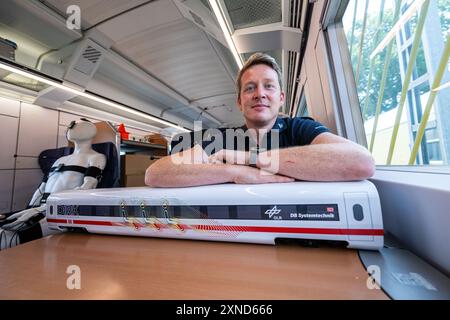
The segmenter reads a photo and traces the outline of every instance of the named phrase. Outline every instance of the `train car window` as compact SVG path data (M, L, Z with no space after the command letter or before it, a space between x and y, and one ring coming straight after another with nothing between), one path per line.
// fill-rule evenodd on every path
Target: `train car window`
M296 116L301 117L305 117L309 115L308 110L308 108L306 100L306 92L301 96L297 110L297 112Z
M380 1L360 0L350 0L342 20L347 40L368 146L378 165L448 165L450 161L450 109L448 108L450 99L450 67L449 62L450 40L449 28L450 24L450 0L384 0Z
M247 219L251 220L256 219L260 219L261 217L261 210L260 206L254 205L245 205L241 206L238 206L237 211L238 219Z
M229 210L228 206L224 206L217 205L213 206L209 206L208 209L208 218L213 219L228 219L229 217Z

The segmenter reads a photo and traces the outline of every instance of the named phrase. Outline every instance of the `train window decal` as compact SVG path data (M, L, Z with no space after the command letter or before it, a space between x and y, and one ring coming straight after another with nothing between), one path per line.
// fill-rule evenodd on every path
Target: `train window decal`
M306 221L339 221L339 214L337 204L282 205L275 204L271 205L170 205L166 203L162 205L146 205L142 203L138 205L127 205L123 203L117 205L57 205L57 214L65 216L91 216L137 218L192 219L220 219L259 220L283 220Z

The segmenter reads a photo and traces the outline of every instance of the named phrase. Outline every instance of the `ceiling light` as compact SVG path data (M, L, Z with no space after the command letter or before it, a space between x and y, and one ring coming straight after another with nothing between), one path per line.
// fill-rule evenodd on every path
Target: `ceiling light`
M211 7L218 21L224 35L229 48L231 51L235 60L240 70L243 66L243 62L241 57L238 52L233 40L232 39L231 35L231 31L228 27L224 16L223 9L220 4L218 0L208 0Z
M166 121L149 115L145 113L131 108L104 98L99 97L93 94L81 91L67 86L63 84L36 74L30 71L26 71L18 67L12 66L1 61L0 62L0 68L26 77L30 79L36 80L49 85L75 94L79 96L82 96L87 98L112 107L116 109L124 111L150 120L156 122L160 123L167 126L173 127L180 130L184 132L191 132L189 130Z

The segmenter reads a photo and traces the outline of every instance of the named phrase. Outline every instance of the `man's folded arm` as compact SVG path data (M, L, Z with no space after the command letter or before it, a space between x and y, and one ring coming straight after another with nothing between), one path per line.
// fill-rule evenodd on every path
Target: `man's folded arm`
M146 170L145 181L146 185L152 187L184 187L228 183L230 182L242 184L269 183L278 183L295 181L294 179L274 174L267 175L259 169L243 165L227 164L217 160L213 157L208 157L201 147L197 145L194 148L162 158L155 162Z
M363 180L372 176L375 171L375 164L372 155L363 147L353 142L330 133L322 133L315 138L310 145L281 149L265 152L259 155L257 166L265 170L271 171L267 164L275 158L278 162L276 173L299 180L316 181L342 181ZM271 152L278 152L277 157Z

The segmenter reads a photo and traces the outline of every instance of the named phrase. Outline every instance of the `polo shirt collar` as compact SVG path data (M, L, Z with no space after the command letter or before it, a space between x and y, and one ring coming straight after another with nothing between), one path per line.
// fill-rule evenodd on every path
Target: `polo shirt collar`
M285 122L282 117L277 117L276 121L273 126L271 130L285 131L287 128L287 126ZM245 123L241 128L242 129L245 131L248 129Z

